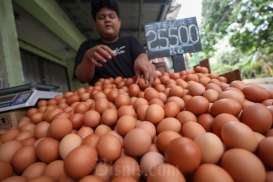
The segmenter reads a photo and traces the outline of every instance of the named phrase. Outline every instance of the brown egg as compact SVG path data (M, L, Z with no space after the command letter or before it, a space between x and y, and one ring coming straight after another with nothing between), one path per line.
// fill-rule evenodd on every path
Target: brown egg
M187 123L183 124L182 129L183 136L190 138L193 140L200 135L204 134L205 132L206 134L206 130L201 126L203 125L201 125L196 122L195 122L189 121L191 122L185 122Z
M152 169L152 168L157 166L158 165L162 164L164 161L164 157L158 152L148 152L144 155L143 156L140 161L140 165L142 172L144 172L145 175L148 175L149 173Z
M214 119L212 115L208 113L205 113L198 116L198 123L202 125L202 126L206 131L210 131L212 126L213 121Z
M50 177L55 180L58 180L61 176L65 175L64 168L64 164L63 160L58 160L54 161L48 164L45 169L44 174L46 176Z
M167 102L175 102L180 106L180 110L184 109L185 105L185 103L183 99L179 97L176 96L172 96L168 98Z
M130 115L136 117L136 113L134 107L131 105L124 105L120 107L119 106L118 113L118 117L120 117L124 115Z
M6 132L2 135L1 136L1 142L2 142L4 143L12 140L15 139L20 132L19 129L15 128L10 128L12 129L7 130L7 132Z
M27 138L23 140L21 140L21 143L25 146L29 146L34 145L34 144L36 140L34 137L29 137L31 138Z
M182 124L183 124L190 121L197 122L197 118L192 112L188 111L183 111L179 113L178 114L176 117L181 123Z
M92 147L85 145L83 145L76 148L68 154L64 161L64 165L65 173L70 176L74 178L81 178L87 175L92 172L95 167L97 159L97 154L96 150Z
M36 177L29 180L28 182L54 182L54 181L51 177L45 176L38 176L40 177Z
M137 118L140 120L145 120L146 112L148 108L148 105L140 105L136 107Z
M23 172L25 169L33 163L36 162L36 158L35 149L33 146L25 146L21 148L13 155L11 163L13 167L14 170L19 173Z
M53 109L49 109L49 107L46 112L45 112L43 116L44 116L43 119L44 120L48 122L51 122L54 118L55 120L55 117L59 114L63 112L63 110L59 108L53 107L51 108Z
M69 119L70 119L73 127L73 129L78 129L82 126L83 122L84 115L81 113L75 113L71 115Z
M2 181L3 182L27 182L27 178L22 176L12 176L10 177L9 177Z
M197 144L195 143L190 139L184 137L180 137L173 140L168 144L167 149L165 153L166 161L167 161L174 165L178 167L181 172L186 173L193 172L199 165L201 161L201 152Z
M59 155L59 142L53 138L47 137L40 142L39 143L36 148L36 153L39 159L44 162L47 163L49 163L57 159Z
M19 133L15 139L19 141L20 141L33 137L33 132L27 131L23 131Z
M30 116L31 121L35 124L36 124L42 121L43 119L43 113L41 112L38 112L34 113L34 114Z
M183 97L185 93L183 88L182 87L173 85L170 89L169 96L172 96Z
M205 87L201 84L197 82L191 81L190 81L187 88L188 88L189 92L190 95L194 96L198 96L202 95L205 91Z
M214 132L217 136L221 137L221 131L224 124L228 122L235 121L239 121L236 117L230 114L226 113L224 113L217 115L214 119L212 124L212 128L213 134Z
M78 130L78 135L83 139L91 134L93 134L94 133L92 128L85 126L84 126L79 129L81 130Z
M257 157L252 153L246 150L242 149L232 149L225 152L221 160L221 165L232 177L236 182L247 182L245 181L252 182L256 182L261 181L261 182L265 180L266 174L265 169L262 163L258 157Z
M264 105L260 104L254 104L244 108L241 116L241 120L246 124L253 130L261 133L265 133L267 130L271 128L272 124L272 115L268 109Z
M162 120L160 122L157 126L157 133L161 133L161 132L169 130L174 131L178 133L180 132L181 128L181 124L178 119L172 117L169 117L165 118Z
M84 112L88 111L89 107L85 102L81 102L78 104L77 105L75 108L74 112L77 113L86 113Z
M90 134L90 135L84 138L82 142L83 145L88 145L88 146L96 148L96 146L98 142L100 137L98 135L94 134Z
M210 102L216 102L214 101L218 100L219 96L219 92L213 89L210 89L206 90L203 94L203 96L207 98L209 101Z
M124 139L124 147L127 154L134 157L137 157L142 155L148 151L152 141L151 142L151 137L149 133L142 129L137 128L132 130L127 133Z
M155 124L159 123L164 117L165 115L164 109L159 105L155 104L151 104L153 105L149 105L146 111L146 115L145 120L149 121Z
M115 104L117 108L118 108L123 105L129 105L130 103L130 97L127 95L123 94L119 94L115 99Z
M137 98L133 105L134 105L135 110L138 106L141 106L148 105L148 101L146 99L142 98Z
M139 122L136 126L136 128L139 128L144 130L148 133L149 133L152 138L156 135L156 129L154 125L150 122L146 121L141 121L143 122Z
M113 170L113 176L127 176L132 177L136 179L138 179L140 175L140 168L137 161L134 158L125 156L120 158L114 163Z
M225 99L216 100L218 101L214 102L210 110L211 114L215 116L220 114L223 113L228 113L233 115L236 116L239 114L242 108L241 104L238 102L232 99L231 99L223 98Z
M224 144L229 148L240 148L245 149L251 152L253 152L256 150L258 143L256 137L256 136L252 130L246 125L240 122L232 121L234 122L228 122L223 125L221 133L222 139Z
M138 85L136 84L131 84L129 87L129 93L131 97L136 96L137 96L140 91L140 89Z
M64 136L70 133L71 133L72 129L73 129L72 124L70 120L66 118L57 118L53 120L48 129L48 136L52 136L54 138L58 140L62 139Z
M151 87L149 87L144 90L144 95L145 99L147 99L149 101L154 98L159 98L159 94L158 91Z
M118 114L116 109L110 108L108 109L107 109L102 113L101 120L102 123L108 125L108 126L112 126L112 125L116 124L118 118Z
M244 87L243 90L242 90L248 100L255 102L261 102L265 100L270 98L270 95L268 91L264 88L257 85L248 85Z
M206 87L208 89L206 90L211 89L218 91L219 93L223 91L222 90L220 86L214 83L210 82L211 83L208 83Z
M101 118L100 113L94 110L90 110L84 114L83 123L86 126L93 128L97 126L98 126L98 125L100 122Z
M95 104L95 109L98 113L102 114L103 112L104 111L109 108L109 103L107 99L101 98L100 99L96 99Z
M180 106L175 102L167 102L164 107L165 115L165 117L175 117L180 111Z
M102 136L106 134L111 131L111 128L107 125L102 124L98 126L97 126L95 130L95 134L99 135L97 136Z
M242 104L243 104L244 100L245 102L245 97L241 90L233 88L234 89L231 89L221 92L219 96L219 99L227 98L236 100L237 101Z
M266 137L273 136L273 128L268 130L267 129L266 136L268 136Z
M60 142L58 148L59 146L59 153L62 159L66 159L65 158L72 150L81 145L82 141L82 139L79 135L71 133L71 134L66 135Z
M48 136L47 135L48 129L50 125L48 122L42 121L44 122L39 122L41 123L37 124L34 130L34 135L36 138L40 138Z
M164 102L159 98L154 98L149 101L150 106L152 104L157 104L161 106L162 107L164 107ZM140 106L139 105L139 107L140 107Z
M265 138L265 136L257 132L254 132L254 133L256 137L258 145L260 141Z
M187 110L193 113L199 115L197 114L201 114L207 112L209 106L209 102L208 101L205 97L199 96L195 96L191 98L186 104L186 110Z
M265 182L273 182L273 171L267 171L266 176Z
M119 177L114 177L111 182L137 182L137 180L132 177L126 176L117 176Z
M113 168L110 164L104 163L98 163L96 166L95 170L94 175L99 177L104 181L110 181L111 178L113 174Z
M96 147L97 149L98 154L101 160L106 161L110 161L108 162L114 161L120 157L121 151L121 146L122 148L120 141L116 137L112 135L107 134L102 136L101 136L98 142Z
M89 176L86 176L79 180L79 182L103 182L103 181L100 177L91 175L87 175Z
M128 132L134 128L135 128L136 123L136 119L132 116L129 116L125 115L121 117L120 117L117 122L116 129L118 133L122 136L125 136Z
M34 163L27 167L24 171L22 175L23 176L27 177L28 178L32 178L36 177L41 176L44 174L45 169L47 165L45 163L41 162L38 162Z
M199 147L201 151L201 152L202 160L201 158L202 163L214 163L216 164L219 160L224 152L224 146L220 138L216 135L212 133L207 132L207 133L202 134L195 138L195 142Z
M226 171L222 168L216 165L212 164L202 164L202 165L198 167L198 168L194 174L193 179L194 182L220 182L218 181L225 182L232 182L234 181L227 171Z
M271 168L273 168L273 154L272 156L273 152L273 137L267 137L263 139L262 139L259 144L258 149L258 154L260 158L263 162L263 163Z
M171 131L164 131L158 135L156 139L156 144L158 148L161 152L165 152L165 150L166 150L169 143L174 139L181 137L177 132Z
M148 174L147 182L168 182L166 181L175 182L184 182L186 181L183 175L175 166L165 163L155 166L151 171L149 176Z
M9 163L2 161L0 161L0 172L1 170L0 175L0 179L1 181L11 176L12 176L13 172L13 168L12 167Z

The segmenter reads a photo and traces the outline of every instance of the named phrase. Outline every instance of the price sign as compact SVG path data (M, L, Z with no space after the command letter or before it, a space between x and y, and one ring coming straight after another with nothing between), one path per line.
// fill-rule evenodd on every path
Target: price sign
M197 52L201 50L201 46L198 25L197 27L197 22L195 17L190 17L192 18L188 18L177 20L158 22L147 24L145 26L145 34L149 55L150 58L154 58L167 56L171 56L184 53L191 52Z

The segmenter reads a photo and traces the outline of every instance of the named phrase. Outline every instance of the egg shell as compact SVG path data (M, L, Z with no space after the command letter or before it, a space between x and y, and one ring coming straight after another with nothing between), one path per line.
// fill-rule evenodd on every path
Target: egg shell
M14 170L19 173L23 172L26 168L35 162L36 162L36 157L35 148L32 146L25 146L23 147L16 151L17 152L13 155L11 163L13 167Z
M127 133L124 139L124 147L127 154L134 157L137 157L142 155L148 151L151 144L152 143L150 134L146 132L146 131L142 129L137 128L132 130Z
M171 141L168 145L165 153L166 161L178 167L181 172L186 173L193 172L199 165L201 161L201 152L197 144L195 143L190 139L184 137L180 137Z
M180 111L180 107L177 103L173 101L170 101L166 103L164 107L165 117L175 117Z
M241 121L245 123L247 125L253 130L261 133L265 133L267 130L271 128L272 124L272 116L271 112L267 109L267 107L261 104L253 104L244 108L241 117Z
M168 181L177 182L184 182L186 181L183 175L175 166L165 163L164 163L152 168L152 169L149 175L148 174L147 182L164 182Z
M216 116L222 113L228 113L233 115L236 116L239 114L242 108L241 104L237 101L232 99L224 98L225 99L221 99L214 102L210 110L211 114L215 116Z
M157 133L161 133L161 132L169 130L174 131L178 133L180 132L181 128L181 124L178 119L171 117L167 117L163 119L162 119L158 125L157 126Z
M79 135L75 134L69 134L67 135L60 141L59 146L59 153L62 159L66 159L65 158L72 150L80 145L81 145L82 141L82 139Z
M103 181L100 177L91 175L87 175L89 176L86 176L79 180L79 182L103 182Z
M62 139L63 137L71 132L73 128L72 124L70 120L66 118L57 118L53 120L48 129L48 136L52 136L54 138L58 140Z
M246 125L240 122L234 122L236 121L232 122L228 122L223 125L221 133L222 139L224 144L229 148L242 148L247 150L251 152L254 152L256 149L258 144L255 133Z
M2 161L0 161L0 172L1 170L0 176L0 180L3 180L11 176L12 176L13 172L13 168L12 167L9 163Z
M108 109L107 109L102 113L101 120L102 123L108 125L108 126L112 126L112 125L116 124L118 118L118 114L116 109L110 108Z
M209 103L207 99L205 97L201 96L195 96L191 98L186 104L186 110L187 110L197 115L207 112L207 111L209 107Z
M194 174L193 178L193 182L220 182L218 181L225 182L234 182L234 181L230 175L222 168L214 164L203 164L201 165L200 165Z
M29 180L28 182L54 182L54 181L51 177L45 176L38 176L40 177L36 177Z
M184 136L190 138L194 140L197 137L205 133L206 132L204 128L199 123L195 122L191 122L193 121L189 122L186 122L182 127L182 131L181 131L183 135Z
M224 152L224 146L220 138L216 135L212 133L207 132L195 138L195 142L199 147L201 151L202 157L202 163L215 163L215 164L219 161L221 157Z
M119 176L127 176L132 177L137 180L140 176L140 168L137 161L133 158L131 157L125 156L120 158L114 163L113 170L113 175L114 177Z
M22 176L12 176L10 177L9 177L2 181L3 182L27 182L27 178Z
M120 157L121 151L121 147L122 147L120 142L119 139L112 135L107 134L102 136L101 136L96 146L99 157L104 161L114 161Z
M46 176L50 177L55 180L58 180L61 176L65 175L64 168L64 164L63 160L58 160L54 161L48 164L45 169L44 174Z
M122 136L124 136L131 130L135 128L136 124L136 120L133 116L127 115L129 116L125 115L121 117L120 117L117 122L116 129L118 133Z
M18 141L12 140L14 141L9 141L0 145L0 161L2 161L10 163L12 159L12 158L17 151L22 147L22 144Z
M181 111L176 117L181 123L182 124L183 124L190 121L197 122L197 118L192 112L188 111Z
M181 137L181 135L176 132L172 131L164 131L158 135L156 139L156 145L161 152L164 152L167 148L168 145L173 139Z
M112 165L111 165L107 163L98 163L96 166L94 173L94 175L99 177L103 180L106 181L110 181L111 178L113 174L113 169Z
M41 162L38 162L34 163L27 167L24 171L22 175L23 176L27 177L28 178L32 178L36 177L41 176L43 175L46 167L47 166L46 163Z
M36 147L36 153L39 159L44 162L47 163L49 163L55 160L59 157L59 142L56 140L50 137L46 137L41 141L39 143Z
M165 115L164 109L159 105L157 104L151 104L153 105L149 105L146 111L146 113L145 120L149 121L155 124L159 123L164 117Z
M64 161L64 165L65 173L70 176L74 178L81 178L87 175L92 172L95 167L97 159L97 154L96 150L92 147L85 145L81 145L70 152Z
M267 137L263 139L262 139L259 144L258 149L258 154L259 158L263 161L263 163L271 168L273 168L273 154L272 156L273 152L273 137Z
M89 127L93 128L99 125L101 118L100 113L95 110L90 110L84 114L83 123L83 125Z
M244 181L253 182L264 181L266 177L266 173L265 168L260 159L257 157L252 153L246 150L242 149L231 149L227 151L226 151L223 156L221 160L221 165L232 177L236 182L246 182Z
M119 177L114 177L112 180L112 182L137 182L137 180L132 177L126 176L117 176Z
M143 156L140 161L140 164L142 172L144 172L147 176L152 169L152 168L157 166L158 165L162 164L164 161L164 157L158 152L148 152L144 155Z
M254 102L261 102L265 100L270 98L270 94L269 93L265 88L255 85L248 85L244 87L243 90L242 90L247 99Z

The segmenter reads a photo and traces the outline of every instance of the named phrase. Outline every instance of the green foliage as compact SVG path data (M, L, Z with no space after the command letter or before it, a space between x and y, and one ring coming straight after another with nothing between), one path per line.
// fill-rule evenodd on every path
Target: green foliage
M192 58L194 63L199 58L209 57L212 62L212 69L214 72L223 73L236 69L240 69L243 77L246 78L266 76L273 76L273 19L273 0L203 0L202 15L201 35L202 41L203 53L195 53Z

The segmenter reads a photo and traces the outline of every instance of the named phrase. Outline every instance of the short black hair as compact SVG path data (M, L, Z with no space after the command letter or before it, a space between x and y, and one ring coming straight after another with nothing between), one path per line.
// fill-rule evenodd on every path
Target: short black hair
M96 14L103 8L108 8L116 12L119 17L119 12L118 1L116 0L91 0L91 11L93 19L96 20Z

